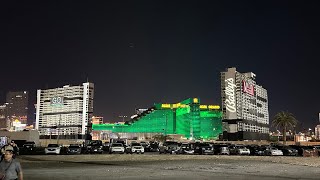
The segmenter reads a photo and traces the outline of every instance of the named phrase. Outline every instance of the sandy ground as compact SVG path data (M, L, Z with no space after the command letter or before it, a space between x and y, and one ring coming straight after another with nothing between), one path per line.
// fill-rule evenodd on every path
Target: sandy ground
M160 161L181 160L215 160L219 159L239 161L241 160L252 161L270 162L287 164L308 166L315 167L320 167L320 157L299 157L277 156L221 156L213 155L215 156L207 155L160 155L155 153L153 154L145 154L141 155L137 154L130 154L94 155L39 155L25 156L21 156L20 159L24 161L30 160L43 161L55 161L78 162L84 162L93 161L100 162L127 161Z
M123 154L125 155L111 154L113 155L57 155L47 156L43 155L35 156L21 156L19 159L24 169L25 179L39 180L42 179L140 179L231 179L286 179L320 179L320 158L295 157L237 156L210 156L188 155L160 155L156 154L132 155Z

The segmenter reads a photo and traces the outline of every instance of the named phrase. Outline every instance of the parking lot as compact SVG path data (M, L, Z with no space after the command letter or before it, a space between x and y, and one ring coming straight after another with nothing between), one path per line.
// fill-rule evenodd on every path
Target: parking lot
M25 174L25 179L106 179L227 179L319 179L320 173L320 161L318 157L286 157L254 156L234 156L212 155L178 155L151 153L143 154L125 154L63 155L31 155L33 156L24 155L19 157Z

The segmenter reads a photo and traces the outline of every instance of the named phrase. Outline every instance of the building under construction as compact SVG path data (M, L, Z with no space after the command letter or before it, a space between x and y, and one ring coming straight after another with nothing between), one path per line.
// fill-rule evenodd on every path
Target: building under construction
M200 105L200 98L190 98L176 104L157 104L143 111L132 116L130 120L120 124L117 123L113 124L92 124L93 135L93 139L107 140L111 138L124 138L141 140L142 139L150 139L154 136L160 134L164 135L179 136L183 139L194 140L211 140L218 139L220 134L222 134L222 113L219 105Z

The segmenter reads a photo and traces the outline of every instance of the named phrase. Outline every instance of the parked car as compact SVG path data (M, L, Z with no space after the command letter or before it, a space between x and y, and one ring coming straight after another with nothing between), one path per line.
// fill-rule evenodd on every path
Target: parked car
M320 156L320 146L318 145L314 146L314 147L318 152L318 156Z
M266 155L273 156L283 156L283 152L275 147L267 147L264 154Z
M60 154L61 150L61 146L57 144L48 144L48 145L45 149L45 154L58 154L56 155Z
M33 141L27 141L27 143L26 141L24 145L23 143L23 148L24 150L28 150L32 151L35 146L35 142Z
M295 149L289 146L278 146L277 148L282 151L284 156L298 156L298 150Z
M108 142L106 142L104 143L102 148L104 152L109 152L109 149L111 144Z
M220 150L219 155L230 155L230 152L228 147L226 146L222 146L218 149Z
M81 154L81 146L77 144L70 144L70 145L67 149L67 154Z
M149 143L150 151L153 152L157 152L159 147L159 143L154 141L150 141Z
M100 140L92 140L87 144L86 153L88 153L93 154L98 153L102 154L104 152L103 149L102 141Z
M237 146L238 151L237 154L240 155L250 155L250 151L247 147L243 146L239 146L238 148Z
M201 155L205 154L209 154L213 155L214 154L214 150L213 146L209 145L211 144L205 143L197 143L195 144L194 153L197 154Z
M147 142L141 141L140 144L145 148L143 149L147 152L150 152L150 144Z
M179 147L177 151L177 154L194 154L194 149L193 149L191 144L189 143L181 143L180 142Z
M254 155L259 156L263 156L264 154L265 149L266 151L266 146L259 146L255 148L253 154Z
M127 153L132 153L130 154L135 153L139 153L143 154L145 150L143 146L139 143L131 143L130 146L127 147Z
M119 153L124 154L125 150L125 148L123 144L121 143L112 143L109 149L109 152L110 154L115 153Z
M178 142L174 141L167 141L165 142L161 145L159 145L159 151L160 155L162 153L177 153L179 147Z
M250 150L248 148L241 144L235 144L237 145L233 145L229 146L230 154L233 155L250 155Z

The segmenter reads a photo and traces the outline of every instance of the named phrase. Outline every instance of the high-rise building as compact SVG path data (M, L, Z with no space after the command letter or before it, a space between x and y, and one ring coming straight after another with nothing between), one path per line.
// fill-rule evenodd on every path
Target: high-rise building
M43 90L39 89L37 93L36 122L35 129L38 129L40 134L40 138L45 138L49 136L57 136L57 138L65 138L69 139L76 138L80 138L84 139L86 134L88 134L87 129L93 114L94 84L88 82L78 86L74 86L66 85L61 88L47 89Z
M223 122L224 131L223 136L224 139L233 140L264 140L268 139L269 135L269 122L268 103L268 99L267 90L261 86L257 85L255 80L256 76L253 72L244 73L236 72L236 68L228 68L225 72L221 72L221 94L222 100Z
M315 129L315 138L316 140L320 140L320 124L316 126Z
M11 92L12 91L8 92L6 97L7 107L7 115L11 121L11 122L16 121L18 121L22 123L20 124L25 124L27 123L28 107L28 92L26 91L21 91Z
M6 105L0 105L0 129L6 129L8 128L8 124L7 119L8 121L7 114L7 109Z

